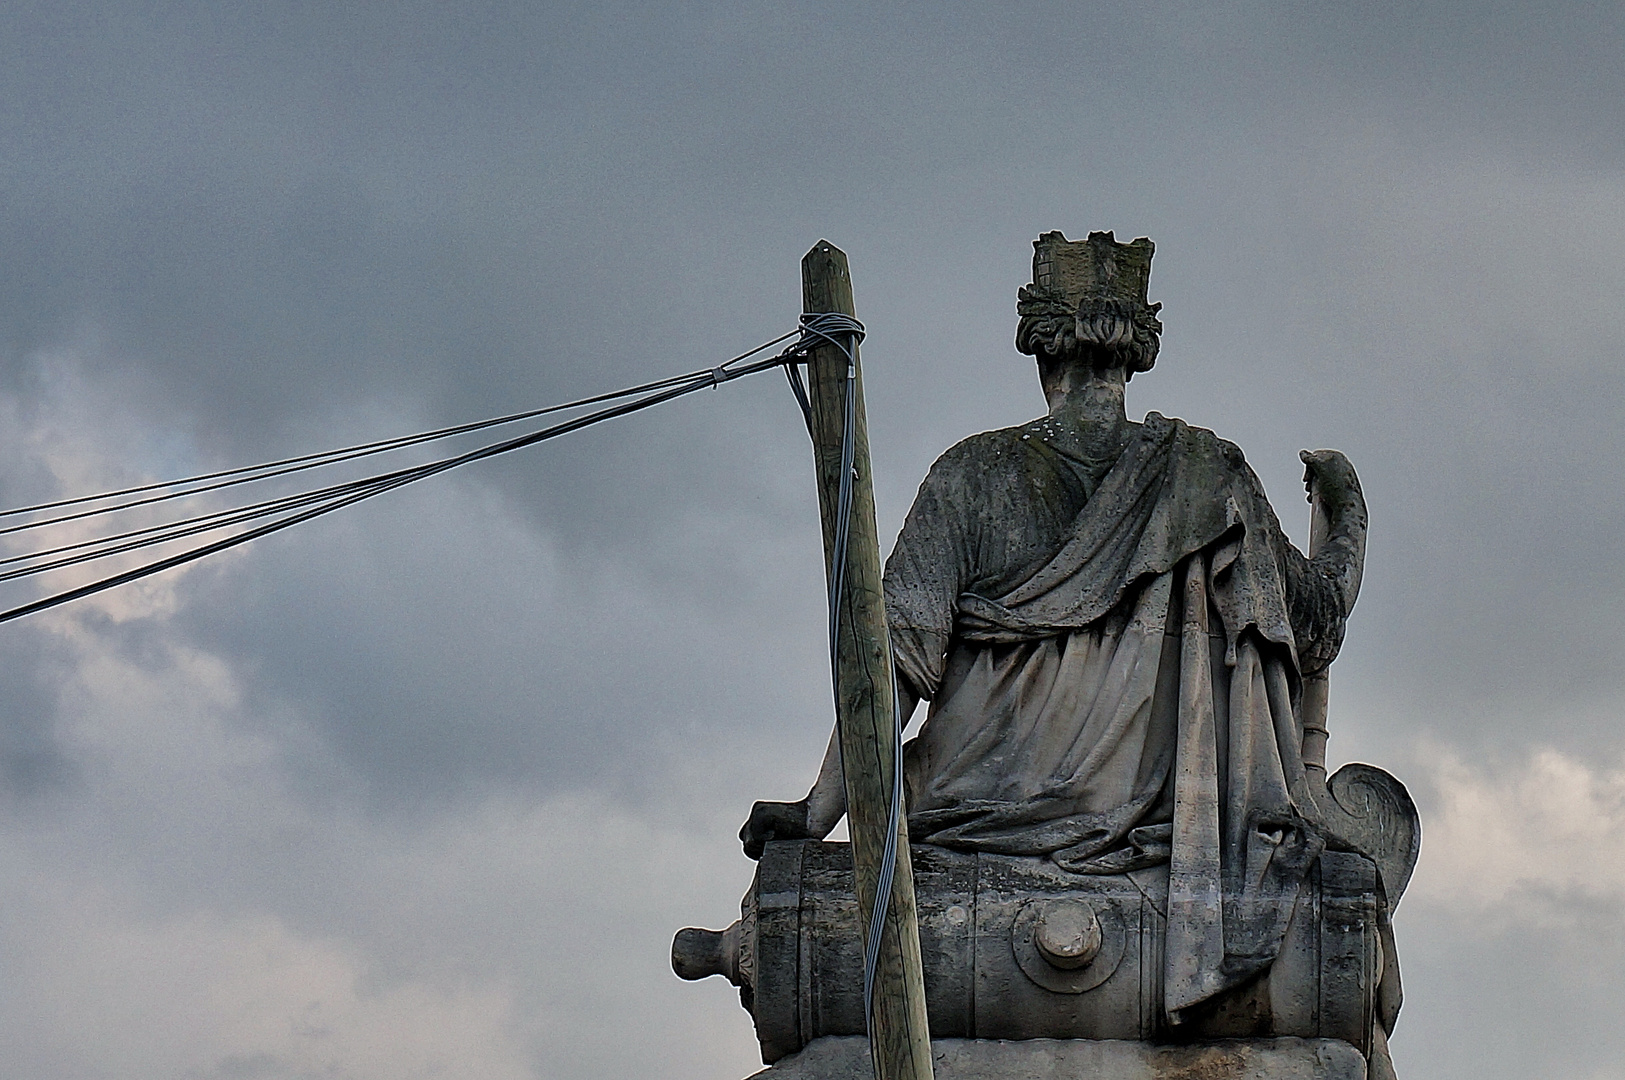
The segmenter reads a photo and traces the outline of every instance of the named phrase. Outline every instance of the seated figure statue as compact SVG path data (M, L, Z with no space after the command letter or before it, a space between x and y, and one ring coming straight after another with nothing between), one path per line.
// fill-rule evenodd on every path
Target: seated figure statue
M919 490L885 570L885 596L904 719L928 701L925 722L905 750L907 820L911 843L969 855L1033 860L1048 874L1154 880L1158 906L1159 1031L1173 1034L1242 993L1273 965L1324 851L1360 852L1378 869L1376 922L1371 1035L1361 1040L1372 1078L1391 1075L1384 1042L1399 1000L1387 915L1404 881L1415 856L1414 810L1396 780L1364 776L1387 808L1382 822L1340 803L1325 779L1316 682L1337 654L1361 581L1368 515L1355 470L1339 451L1305 452L1306 482L1321 518L1311 557L1290 542L1239 448L1213 433L1152 412L1136 424L1125 415L1125 382L1155 364L1162 326L1147 295L1153 245L1144 237L1124 245L1105 232L1075 242L1054 231L1036 241L1033 283L1019 292L1016 348L1035 357L1049 412L1028 424L974 435L941 455ZM757 803L740 837L753 858L773 841L823 839L845 812L838 751L833 739L817 781L799 803Z

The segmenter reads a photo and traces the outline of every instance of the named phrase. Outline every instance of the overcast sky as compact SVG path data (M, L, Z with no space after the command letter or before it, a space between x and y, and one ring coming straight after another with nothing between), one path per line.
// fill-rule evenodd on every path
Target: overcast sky
M1240 443L1294 536L1307 532L1298 449L1337 446L1358 466L1373 515L1365 587L1333 678L1331 757L1380 763L1408 783L1424 811L1424 856L1396 922L1408 999L1392 1045L1406 1080L1601 1080L1625 1075L1625 440L1625 5L1462 2L849 4L210 3L9 3L0 10L0 503L8 506L270 459L540 405L714 364L795 324L801 255L822 236L850 253L864 353L881 533L888 544L933 457L962 437L1042 410L1031 361L1013 351L1014 302L1040 231L1151 236L1166 337L1156 369L1131 383L1129 411L1177 415ZM0 628L0 1075L48 1080L735 1079L758 1062L750 1020L722 980L681 984L667 967L674 930L730 922L753 871L733 836L754 798L798 798L813 777L830 722L817 513L806 435L781 378L761 376L416 486L151 581ZM28 579L0 596L8 606L54 584Z

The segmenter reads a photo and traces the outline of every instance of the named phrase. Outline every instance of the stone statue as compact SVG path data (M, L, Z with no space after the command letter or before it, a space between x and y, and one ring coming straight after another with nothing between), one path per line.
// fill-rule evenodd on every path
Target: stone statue
M1117 243L1109 231L1074 242L1053 231L1035 241L1033 283L1019 292L1016 349L1035 358L1049 413L1025 425L972 436L946 452L926 476L885 569L885 596L904 718L927 700L927 718L905 750L907 817L920 882L922 942L954 939L952 904L932 906L933 866L949 878L968 865L980 897L998 882L1000 955L963 961L978 994L1074 994L1058 1027L1040 1019L1042 1002L1001 1021L997 1005L976 999L971 1020L938 1022L949 991L932 985L931 947L925 948L933 1035L1126 1038L1173 1044L1201 1038L1327 1034L1333 1012L1372 1080L1392 1075L1385 1046L1399 1002L1389 915L1416 859L1415 809L1396 780L1366 765L1327 781L1324 772L1324 671L1337 654L1361 583L1367 510L1353 466L1339 451L1303 452L1306 483L1320 519L1311 557L1291 544L1239 448L1208 431L1151 412L1138 424L1125 415L1125 382L1155 365L1162 326L1148 297L1152 242ZM757 803L740 835L750 856L827 836L845 811L838 752L833 740L814 787L799 803ZM1141 973L1109 993L1121 956L1094 989L1073 973L1129 947ZM747 897L747 963L764 959L767 915ZM1332 909L1344 902L1366 912L1356 934L1327 945ZM1328 974L1324 953L1347 946L1360 973L1352 990ZM1133 938L1132 946L1103 944L1111 934ZM1014 956L1005 975L980 974Z

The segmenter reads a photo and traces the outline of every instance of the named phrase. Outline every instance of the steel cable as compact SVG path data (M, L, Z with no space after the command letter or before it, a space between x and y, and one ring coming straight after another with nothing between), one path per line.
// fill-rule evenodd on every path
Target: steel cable
M43 572L172 541L275 514L297 512L234 535L1 612L0 622L9 621L140 579L295 525L404 485L479 460L510 452L737 378L793 362L790 351L737 367L739 362L796 335L788 333L712 368L533 412L383 442L397 446L472 430L594 402L614 400L642 392L643 396L532 432L428 463L258 503L11 558L5 562L22 561L99 545L113 545L105 550L87 551L51 563L17 569L0 575L0 581ZM131 488L120 492L61 501L58 506L133 493ZM105 509L125 509L170 496ZM198 494L207 487L177 494ZM60 520L72 520L85 515L70 515Z
M709 379L730 366L797 335L791 331L725 362L717 368L704 369L616 391L551 406L425 432L210 473L0 511L0 518L95 502L169 488L180 488L226 477L231 479L110 506L0 528L0 534L14 533L189 496L330 465L515 422L662 389L696 379Z

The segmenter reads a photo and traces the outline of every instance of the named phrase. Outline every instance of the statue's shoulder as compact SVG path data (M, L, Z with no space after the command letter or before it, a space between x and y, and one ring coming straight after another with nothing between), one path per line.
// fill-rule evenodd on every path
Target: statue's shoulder
M1166 417L1156 412L1148 412L1143 423L1146 435L1151 438L1167 440L1179 453L1215 462L1222 462L1232 468L1250 470L1242 450L1238 444L1219 436L1212 430L1195 426L1177 418Z
M942 453L932 467L932 474L944 477L979 476L1023 469L1026 458L1034 452L1031 445L1034 422L1027 424L981 432L961 440Z

